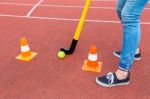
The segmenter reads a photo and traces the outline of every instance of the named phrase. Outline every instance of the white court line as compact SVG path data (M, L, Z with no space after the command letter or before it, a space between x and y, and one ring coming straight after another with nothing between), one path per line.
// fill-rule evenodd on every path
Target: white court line
M36 19L50 20L54 20L67 21L78 21L81 19L76 19L62 18L54 18L50 17L52 18L48 17L40 17L32 16L28 17L24 16L12 15L10 15L0 14L0 17L10 17L19 18L23 18ZM87 22L102 23L121 23L118 21L109 21L95 20L84 20Z
M0 5L19 5L28 6L32 6L36 4L32 4L20 3L1 3L0 1Z
M42 7L42 6L45 7L57 7L60 8L58 7L63 8L84 8L84 6L72 6L58 5L38 5ZM96 7L92 6L88 8L93 9L108 9L113 10L117 8L114 7L102 7L94 6ZM145 8L145 10L150 10L150 8Z
M84 6L70 6L58 5L41 5L39 6L48 7L57 7L60 8L58 7L63 8L84 8ZM94 6L96 7L93 6L92 8L92 6L88 8L93 9L116 9L113 7L98 7Z
M27 17L29 17L32 13L38 6L39 5L45 0L41 0L36 4L34 6L29 12L26 16Z
M37 5L40 7L52 7L65 8L84 8L84 6L73 6L59 5ZM35 4L28 4L14 3L0 3L0 5L12 5L25 6L32 6ZM93 9L108 9L113 10L117 8L114 7L102 7L94 6L96 7L92 6L88 8ZM150 10L150 8L145 8L145 10Z
M32 19L37 19L48 20L52 20L65 21L79 21L79 19L75 19L61 18L54 18L50 17L52 18L48 17L40 17L32 16L28 17L24 16L12 15L10 15L0 14L0 17L5 17L18 18ZM114 21L100 20L94 20L88 19L84 21L87 21L85 22L99 23L117 23L117 24L121 22L119 21ZM141 22L142 25L150 25L150 22Z
M74 6L60 5L41 5L43 4L37 6L46 7L52 7L65 8L84 8L84 6ZM12 5L25 6L33 6L35 4L28 4L14 3L0 3L0 5ZM91 7L93 6L89 7L92 9L116 9L113 7L95 7L97 6L93 7L95 6Z
M74 6L60 5L41 5L43 4L37 6L46 7L57 7L60 8L58 7L63 8L84 8L84 6ZM33 6L35 4L28 4L14 3L0 3L0 5L12 5L25 6ZM112 7L98 7L94 6L96 7L91 7L89 8L98 9L116 9Z

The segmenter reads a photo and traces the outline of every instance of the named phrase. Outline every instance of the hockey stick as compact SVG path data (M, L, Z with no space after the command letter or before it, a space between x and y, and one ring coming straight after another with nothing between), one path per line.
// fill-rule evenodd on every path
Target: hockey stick
M85 19L87 15L88 10L91 3L91 0L86 0L86 1L82 14L77 27L76 31L74 35L74 37L71 44L70 48L61 48L60 51L62 51L66 54L72 54L74 51L77 45L78 41L79 38L82 30Z

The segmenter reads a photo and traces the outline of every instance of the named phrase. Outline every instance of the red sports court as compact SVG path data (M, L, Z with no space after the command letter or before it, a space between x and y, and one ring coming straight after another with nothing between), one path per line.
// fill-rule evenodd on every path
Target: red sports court
M115 49L120 49L122 37L122 30L121 25L118 19L115 8L116 4L116 0L93 0L91 5L76 49L74 54L68 56L62 60L57 57L57 53L61 47L69 47L70 43L72 39L82 12L86 0L0 0L0 46L0 99L150 99L150 85L149 83L150 79L149 75L150 53L150 41L149 37L150 29L150 5L148 4L145 9L142 15L141 20L142 37L141 40L140 47L142 50L142 60L134 62L134 65L131 74L132 80L128 86L115 87L111 88L106 88L99 86L95 83L95 79L97 76L105 74L110 71L115 71L118 63L118 59L113 56L112 53ZM95 44L97 48L98 56L100 61L103 62L102 69L101 73L86 72L82 70L82 66L85 59L87 59L89 48L91 44ZM28 62L21 61L14 59L20 52L20 38L26 37L29 45L32 50L38 53L38 54L32 61Z

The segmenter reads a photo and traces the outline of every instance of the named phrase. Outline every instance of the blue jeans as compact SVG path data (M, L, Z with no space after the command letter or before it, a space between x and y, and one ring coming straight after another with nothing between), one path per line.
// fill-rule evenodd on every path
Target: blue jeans
M131 69L134 59L134 57L136 50L138 47L140 39L140 17L143 10L145 6L148 2L148 0L118 0L117 5L117 12L120 19L121 23L123 27L123 36L122 47L122 51L119 64L119 69L126 71L129 71Z

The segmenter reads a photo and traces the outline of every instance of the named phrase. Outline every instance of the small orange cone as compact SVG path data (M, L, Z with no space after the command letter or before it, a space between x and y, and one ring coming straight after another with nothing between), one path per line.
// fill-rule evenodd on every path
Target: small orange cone
M82 70L96 72L101 72L102 62L98 62L97 57L97 53L95 44L94 46L93 44L90 48L89 57L88 55L88 60L85 60L84 64L83 65Z
M21 43L21 54L16 57L16 59L24 61L29 61L34 58L37 54L38 53L30 51L30 49L28 45L27 41L25 37L23 37L23 39L22 37L20 41Z

